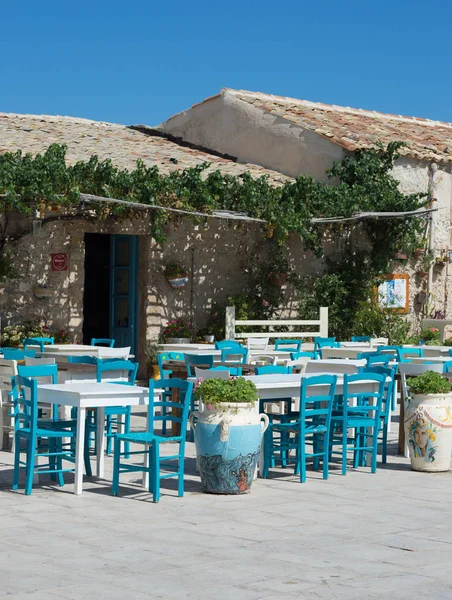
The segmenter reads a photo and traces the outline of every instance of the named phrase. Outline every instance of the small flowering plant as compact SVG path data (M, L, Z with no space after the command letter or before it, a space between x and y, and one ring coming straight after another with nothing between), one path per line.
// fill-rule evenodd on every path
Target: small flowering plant
M74 340L71 334L68 329L63 329L58 330L54 333L54 337L55 343L70 343Z
M214 379L198 380L195 388L194 395L195 399L201 400L207 408L213 408L218 407L224 403L236 404L243 403L253 406L257 398L257 390L254 383L241 377L231 377L228 379Z
M190 325L182 319L177 318L169 321L167 325L164 329L162 335L164 339L171 338L191 338L191 332Z
M50 330L46 325L42 326L39 322L29 320L22 323L23 324L9 325L4 328L1 338L1 343L3 347L19 347L24 339L36 337L53 337Z
M164 274L167 279L178 279L187 277L187 270L183 267L175 263L171 263L166 265L164 270Z

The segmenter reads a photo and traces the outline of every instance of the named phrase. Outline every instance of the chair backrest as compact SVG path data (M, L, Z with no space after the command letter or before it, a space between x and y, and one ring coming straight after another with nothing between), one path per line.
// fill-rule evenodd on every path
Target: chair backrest
M41 353L42 352L44 352L44 345L47 344L53 345L54 343L54 337L34 337L30 338L27 338L23 340L23 345L25 350L26 349L28 345L39 345Z
M223 370L213 369L203 369L196 367L194 367L196 379L229 379L230 375L230 371L227 368Z
M35 380L41 384L54 384L58 383L58 365L54 364L44 364L40 365L18 365L18 375L26 378Z
M5 349L3 354L4 360L22 360L26 357L35 357L36 353L36 350L28 348L24 350L13 348L11 349Z
M185 353L184 356L185 363L187 370L187 375L190 377L194 376L194 371L190 368L193 366L203 366L208 368L212 368L214 364L214 355L205 355L189 354Z
M370 336L365 336L365 335L363 336L352 336L351 339L352 342L370 342Z
M246 364L248 360L248 350L245 348L236 348L234 349L223 349L221 352L221 362L225 362L229 361L239 363Z
M96 365L100 361L99 360L96 356L84 355L73 355L67 357L67 362L69 363L82 364L87 364Z
M242 349L243 347L240 343L234 340L221 340L223 341L219 341L215 342L215 349L218 350L233 348L238 348Z
M358 359L367 359L370 357L376 356L380 356L382 355L375 350L371 351L365 351L358 353L357 358Z
M343 411L344 421L355 413L361 415L365 411L368 417L374 419L374 425L376 425L381 413L383 399L386 379L384 375L373 372L368 372L361 374L345 374L343 388ZM369 382L374 382L373 389L364 391L362 387L369 387Z
M379 346L376 351L380 354L389 354L393 356L397 356L397 352L400 348L400 346Z
M250 363L253 363L257 361L261 362L265 362L267 364L277 364L278 362L278 358L277 356L273 356L260 354L254 355L248 354L248 356L247 361L248 359Z
M93 338L92 337L90 346L106 346L112 348L114 347L115 343L115 339L107 338Z
M293 369L289 366L275 365L266 365L264 366L259 366L255 368L256 375L273 374L292 374Z
M340 346L339 342L336 342L336 338L334 337L315 337L314 340L314 351L317 351L322 348L328 347L333 348L340 347Z
M304 373L306 370L307 365L310 359L308 358L300 358L295 360L291 360L287 359L283 361L284 366L289 367L297 369L297 372Z
M397 348L397 358L398 362L411 362L412 357L424 357L424 351L422 347L418 348Z
M229 372L229 376L242 376L242 369L241 367L233 366L228 366L218 365L209 370L212 371L227 371Z
M37 443L33 439L36 434L38 415L38 403L37 382L36 380L17 375L12 378L11 385L12 389L11 394L13 405L14 427L15 431L25 428L30 429L30 444Z
M444 373L448 373L452 371L452 361L448 361L443 363L443 371Z
M367 357L367 367L378 366L382 366L387 367L389 363L389 362L395 357L390 354L376 354Z
M391 405L394 392L396 367L389 367L375 366L373 367L364 367L361 372L364 373L376 373L384 376L385 378L384 392L381 413L386 422L389 418Z
M119 348L99 347L96 355L100 358L119 358L127 360L130 355L131 346L127 347L123 347Z
M274 343L275 347L275 350L285 350L300 351L302 346L302 340L292 339L276 339Z
M335 392L337 381L337 375L326 375L312 376L301 381L300 400L300 432L303 436L304 428L308 425L322 425L329 429L335 396ZM319 385L328 386L326 393L319 393ZM328 439L323 442L328 444Z
M155 382L151 378L149 381L149 388L148 431L152 432L156 432L156 423L161 423L161 429L164 430L163 423L167 425L166 430L172 438L180 441L182 456L184 451L189 411L191 403L193 390L193 383L176 378L164 379L158 381L158 387L170 392L175 389L179 390L179 396L177 400L172 393L170 400L167 393L163 396L163 400L155 400L154 394ZM180 426L180 435L176 436L172 435L172 423L178 423Z
M101 382L106 373L111 373L115 371L126 371L128 374L128 381L123 383L130 385L134 385L135 383L139 364L126 360L99 360L97 363L97 369L96 373L98 382Z
M164 363L171 360L184 361L184 353L179 352L175 352L163 352L157 354L158 368L159 368L160 378L168 378L172 375L172 370L168 369L164 369Z
M297 360L299 358L304 358L302 357L311 358L315 360L319 358L317 352L303 351L300 352L291 352L290 356L292 361L293 360Z
M54 358L32 358L25 356L24 360L26 366L50 365L55 365L56 363L56 359Z
M263 337L261 338L248 338L247 341L247 347L249 351L256 350L266 350L269 343L269 337Z

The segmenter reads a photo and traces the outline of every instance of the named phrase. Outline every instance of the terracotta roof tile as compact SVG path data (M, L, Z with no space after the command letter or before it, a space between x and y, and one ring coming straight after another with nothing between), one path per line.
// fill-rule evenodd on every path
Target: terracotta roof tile
M161 173L167 174L173 171L195 166L205 162L212 163L207 172L217 170L223 173L238 176L248 171L256 178L266 174L273 185L283 184L289 178L281 174L256 165L239 163L199 150L180 145L163 137L142 132L120 125L70 117L39 115L25 115L0 113L0 152L14 152L18 150L35 155L44 152L50 144L55 143L68 145L67 158L69 164L88 159L92 154L97 154L101 160L111 159L114 164L121 168L133 169L139 157L148 166L157 164Z
M313 102L255 92L225 88L222 92L232 94L240 100L261 109L286 119L327 138L348 150L372 147L378 140L385 144L394 141L405 141L409 145L399 152L404 155L422 159L448 162L452 162L452 123L441 122L422 118L379 113L378 112Z

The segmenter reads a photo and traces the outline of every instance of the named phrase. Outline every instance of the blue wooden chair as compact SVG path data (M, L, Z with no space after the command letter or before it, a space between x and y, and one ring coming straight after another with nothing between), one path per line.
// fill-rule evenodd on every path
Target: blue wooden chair
M283 462L284 458L289 456L290 451L295 451L295 474L300 474L300 482L304 483L306 479L306 458L313 458L314 469L318 471L320 460L322 460L323 478L327 480L329 472L329 445L332 410L337 379L336 375L320 375L304 379L301 383L300 400L300 413L298 418L279 423L270 423L268 428L264 435L264 462L262 477L267 479L269 468L273 467L276 460ZM327 386L327 392L320 395L318 389L319 385ZM306 452L306 444L312 445L312 452ZM274 433L279 433L279 438L275 437Z
M77 423L76 416L77 418L76 409L71 412L71 419L59 419L58 410L58 405L52 404L50 418L42 418L42 410L38 405L38 426L41 428L59 430L64 430L69 429L73 432L74 436L71 436L69 448L65 443L62 448L68 452L66 459L75 462L75 437ZM58 384L58 365L54 364L44 364L42 365L18 365L18 375L36 381L38 385L38 402L39 400L39 383L43 383L43 378L45 383ZM84 452L84 461L86 474L91 477L92 473L89 452L89 432L87 431L85 435Z
M400 348L400 346L379 346L376 351L380 354L388 354L394 357L397 357L397 352Z
M301 351L302 344L302 340L292 339L276 339L274 343L275 350L284 350L297 352Z
M86 364L97 365L100 359L94 356L84 355L73 355L67 357L67 362L69 363L80 364Z
M374 354L372 355L367 357L367 367L379 366L388 367L390 361L394 358L392 355L388 354Z
M298 358L307 357L317 360L318 358L318 352L302 351L300 352L291 352L290 357L291 355L291 360L297 360Z
M342 458L342 474L346 476L347 464L347 451L354 451L354 457L353 464L358 466L362 453L371 452L371 472L375 474L377 467L378 436L380 429L380 416L384 394L385 382L385 376L377 373L368 373L362 374L344 375L343 398L341 414L332 414L332 432L329 452L333 453L333 447L338 445L342 446L340 453ZM374 380L377 390L365 392L357 390L356 385L367 383ZM355 433L353 438L347 437L350 429ZM352 405L352 399L356 399L356 406ZM368 428L372 429L372 434L367 434Z
M243 349L243 346L238 342L234 340L225 340L221 341L215 342L215 349L218 350L228 349L232 348L236 349Z
M156 401L154 395L154 380L149 380L149 409L148 430L144 432L131 432L127 434L116 434L115 439L112 490L113 495L118 496L120 474L124 472L147 472L149 476L149 490L153 495L153 502L160 502L160 480L174 477L178 477L178 496L182 497L184 493L184 466L186 433L189 411L192 401L193 383L174 378L160 381L158 385L170 390L179 390L179 399ZM125 456L128 452L121 452L121 443L131 443L145 445L144 450L129 453L134 456L148 454L148 466L142 464L131 464L127 462L121 462L121 457ZM167 421L170 430L172 423L179 423L181 434L167 437L160 435L156 426L157 421ZM172 452L170 456L161 456L160 447L164 443L178 446L178 452ZM162 465L166 470L175 469L171 472L161 473ZM176 465L172 464L176 460Z
M122 424L126 434L130 431L131 413L131 406L106 407L104 408L106 423L105 430L107 441L106 453L111 455L112 446L113 428L118 428L118 425ZM127 385L131 386L135 385L139 364L126 360L113 360L105 359L97 361L97 381L100 382L105 378L105 374L119 371L128 373L128 381L116 381L115 384ZM126 454L129 449L129 444L125 444ZM120 421L120 416L124 416L124 421ZM96 427L96 421L93 426Z
M444 373L448 373L452 371L452 361L448 361L443 363L443 371Z
M212 370L225 370L229 371L230 375L233 376L242 376L242 367L226 366L219 365L221 366L216 366L211 369Z
M424 357L424 351L422 347L417 348L397 348L397 362L402 363L412 362L413 357Z
M351 339L352 342L370 342L370 336L366 336L364 335L362 336L352 336Z
M382 356L376 351L362 351L364 352L359 352L357 355L357 359L366 359L372 356Z
M340 347L340 343L336 342L336 338L334 337L315 337L314 340L314 351L317 352L323 348L336 348Z
M161 352L163 353L158 353L157 358L160 376L161 379L166 379L172 376L172 371L164 368L164 363L171 360L180 361L184 361L184 353L176 352Z
M106 346L112 348L114 347L115 343L115 339L107 338L92 338L91 341L90 345L93 346Z
M232 348L226 349L221 350L221 362L232 362L240 364L246 364L248 360L248 349L244 348Z
M382 435L382 463L386 465L387 459L387 445L389 422L390 415L394 403L393 399L396 367L387 368L379 366L374 367L367 367L362 370L362 373L377 373L384 376L385 378L384 392L380 414L381 421L380 428ZM363 451L362 455L361 466L365 466L365 454Z
M14 427L14 437L15 441L14 454L14 469L12 490L17 490L19 485L19 474L21 469L26 470L25 495L32 494L33 475L47 473L52 477L56 477L60 486L64 485L63 473L68 472L73 472L73 468L67 469L63 468L62 461L66 459L72 461L71 452L63 449L63 438L70 438L75 436L74 431L67 429L42 428L38 421L38 388L36 380L17 375L12 378L12 388L11 395L13 403ZM45 457L48 465L36 464L40 457ZM22 452L26 452L26 460L22 462L21 457ZM25 449L21 448L21 441L25 441Z
M23 350L16 348L12 348L8 349L4 349L3 358L6 360L23 360L26 356L32 358L36 357L36 350L32 349L28 349Z
M40 352L44 352L44 345L46 344L53 345L54 343L54 337L34 337L32 338L28 338L24 339L22 343L23 343L24 350L26 350L28 345L39 345L40 349Z
M214 364L214 355L205 355L189 354L185 353L184 356L185 363L187 370L187 376L192 378L195 374L191 367L193 366L197 366L199 367L204 366L204 368L212 368Z

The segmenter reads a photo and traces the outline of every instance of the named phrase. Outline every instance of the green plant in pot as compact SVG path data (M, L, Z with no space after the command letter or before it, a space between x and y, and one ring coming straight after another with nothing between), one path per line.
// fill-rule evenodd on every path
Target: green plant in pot
M439 372L427 371L418 376L410 378L408 382L409 394L405 402L405 433L410 452L411 466L413 470L431 472L448 471L450 467L452 444L452 384Z
M188 281L188 276L187 269L178 264L174 263L170 263L164 267L164 274L168 281L171 286L175 288L181 287L185 286Z
M184 320L180 318L176 318L170 320L167 325L164 329L161 336L163 342L172 343L189 343L192 333L189 323Z
M146 347L146 354L147 374L149 378L156 379L160 378L158 363L158 353L163 351L162 347L158 343L154 341L148 340Z
M258 398L256 386L250 381L240 377L225 379L218 378L201 380L195 390L195 397L204 409L191 414L190 421L194 429L197 458L203 491L208 493L227 494L243 494L249 492L257 464L263 433L268 426L268 417L264 414L259 414L255 409L255 403Z

